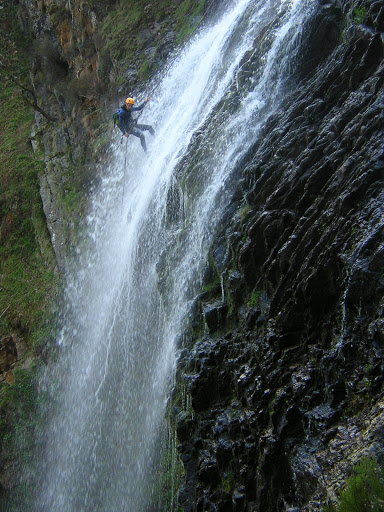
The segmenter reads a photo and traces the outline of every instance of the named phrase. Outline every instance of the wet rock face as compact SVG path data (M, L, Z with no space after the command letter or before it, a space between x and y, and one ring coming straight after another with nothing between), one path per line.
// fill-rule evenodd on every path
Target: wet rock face
M238 215L229 215L211 255L223 279L224 301L221 288L212 299L200 298L199 329L204 324L206 334L181 352L178 373L191 399L191 411L176 411L180 454L187 476L179 498L185 511L321 511L325 502L335 500L354 463L367 453L382 460L384 415L382 406L384 329L384 208L384 170L383 137L384 115L383 8L380 2L367 2L363 26L352 22L358 2L322 2L315 21L320 32L313 40L314 60L306 74L304 52L297 68L302 81L265 125L264 132L244 162L241 172ZM322 54L320 33L326 32L331 26L333 51L327 43ZM230 264L223 268L222 254L230 254Z

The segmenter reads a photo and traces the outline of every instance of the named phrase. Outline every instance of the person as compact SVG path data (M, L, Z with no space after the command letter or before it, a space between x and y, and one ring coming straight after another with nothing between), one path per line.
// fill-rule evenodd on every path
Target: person
M132 112L139 111L143 109L150 99L151 98L146 98L142 104L138 107L134 107L135 101L132 97L128 97L123 104L118 112L119 124L118 123L119 128L124 136L127 137L131 134L139 138L140 138L141 145L144 151L147 152L145 137L142 131L149 131L152 136L155 134L153 127L149 125L142 124L138 124L137 119L133 119Z

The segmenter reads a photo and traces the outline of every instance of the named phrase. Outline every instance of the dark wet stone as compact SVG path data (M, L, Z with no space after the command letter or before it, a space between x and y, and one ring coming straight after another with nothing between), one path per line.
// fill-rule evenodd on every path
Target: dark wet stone
M308 26L307 48L300 48L296 70L296 84L280 109L273 113L262 128L262 134L241 163L239 185L243 196L234 195L234 201L246 201L247 211L242 219L226 217L212 252L216 266L220 265L224 292L230 306L222 315L219 303L204 303L203 317L209 332L206 340L196 341L195 359L189 365L199 373L189 385L195 417L193 435L204 440L205 457L200 469L189 475L185 484L190 496L207 509L262 512L266 510L320 512L327 488L345 485L345 475L351 471L350 451L362 454L369 444L384 450L382 420L374 412L383 391L384 311L384 257L383 240L384 166L382 133L384 85L382 36L377 31L384 18L383 2L367 1L365 24L352 22L359 1L336 2L323 0ZM370 414L376 419L371 439L363 441L367 427ZM263 300L255 305L250 298L257 292ZM224 481L230 497L217 491ZM333 472L340 465L343 469L338 478ZM224 327L226 333L219 338L216 333ZM195 461L201 461L201 455L195 453ZM189 502L186 510L193 510L193 503ZM207 424L205 415L208 411L211 418Z

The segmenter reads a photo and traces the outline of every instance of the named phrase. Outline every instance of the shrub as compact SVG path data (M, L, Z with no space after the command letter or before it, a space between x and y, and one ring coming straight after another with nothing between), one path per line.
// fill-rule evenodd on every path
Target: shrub
M384 512L384 469L379 466L376 459L367 458L361 460L359 464L354 469L353 475L347 480L347 484L340 497L339 503L336 509L337 512ZM333 509L328 509L329 512Z
M353 17L352 19L355 24L360 24L364 23L365 19L366 19L367 11L365 6L361 6L363 7L357 8L354 11Z

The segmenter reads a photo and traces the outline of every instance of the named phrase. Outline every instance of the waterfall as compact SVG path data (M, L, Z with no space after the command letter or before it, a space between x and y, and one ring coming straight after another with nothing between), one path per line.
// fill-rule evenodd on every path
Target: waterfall
M45 451L39 454L38 471L40 475L34 505L35 512L144 512L150 509L156 481L156 469L159 457L158 436L164 416L176 359L176 341L183 330L192 301L201 288L207 255L224 210L229 205L236 186L238 164L256 139L264 121L282 99L289 87L295 54L299 46L303 22L314 7L312 0L237 0L211 25L202 29L172 61L161 77L148 86L153 95L139 122L153 124L156 133L153 139L146 134L148 154L143 153L138 139L132 136L121 144L119 135L113 149L113 159L93 195L83 243L77 248L66 286L66 307L58 343L58 362L46 379L49 389L51 420L44 434Z

